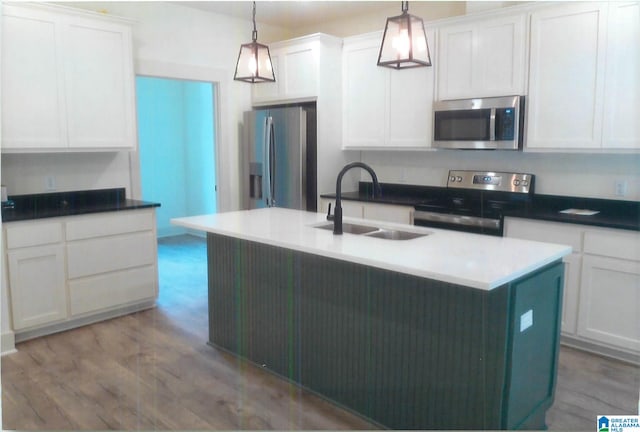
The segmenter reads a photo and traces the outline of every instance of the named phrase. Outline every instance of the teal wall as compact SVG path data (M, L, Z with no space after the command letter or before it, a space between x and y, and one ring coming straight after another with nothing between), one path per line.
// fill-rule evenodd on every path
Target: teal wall
M139 147L141 169L142 199L161 203L161 207L157 209L158 236L165 236L183 233L184 229L170 224L170 218L189 216L216 212L214 136L214 89L211 83L194 82L148 77L136 77Z

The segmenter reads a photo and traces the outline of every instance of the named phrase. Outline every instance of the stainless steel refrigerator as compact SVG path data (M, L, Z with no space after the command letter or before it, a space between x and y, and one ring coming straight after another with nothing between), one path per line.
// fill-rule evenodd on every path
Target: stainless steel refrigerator
M305 104L299 106L257 109L245 113L244 120L245 131L244 162L244 179L246 185L244 195L245 208L251 209L269 207L280 207L316 211L316 117L315 104Z

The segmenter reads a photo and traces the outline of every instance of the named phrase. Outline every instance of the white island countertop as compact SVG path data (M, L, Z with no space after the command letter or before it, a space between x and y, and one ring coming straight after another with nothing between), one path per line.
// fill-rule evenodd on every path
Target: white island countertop
M193 229L248 240L393 271L485 290L490 290L512 281L570 254L572 250L570 246L476 234L351 218L344 218L342 223L353 223L414 232L429 233L429 235L409 240L390 240L352 234L334 235L332 231L313 227L327 222L324 214L281 208L269 208L172 219L171 223Z

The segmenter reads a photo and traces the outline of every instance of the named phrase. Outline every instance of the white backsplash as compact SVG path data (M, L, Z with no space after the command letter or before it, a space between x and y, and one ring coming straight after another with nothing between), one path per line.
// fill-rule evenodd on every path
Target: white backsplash
M640 200L640 154L578 154L534 153L503 151L455 151L440 150L420 152L362 151L361 160L374 168L381 182L433 186L445 186L449 169L500 171L530 173L536 175L535 193L544 194L626 200ZM626 182L626 196L616 196L616 181ZM370 181L366 175L361 175L361 181Z
M130 196L131 186L129 152L94 152L89 153L9 154L2 154L2 184L7 186L8 195L15 195L80 190L101 189L122 187L126 188L127 196Z

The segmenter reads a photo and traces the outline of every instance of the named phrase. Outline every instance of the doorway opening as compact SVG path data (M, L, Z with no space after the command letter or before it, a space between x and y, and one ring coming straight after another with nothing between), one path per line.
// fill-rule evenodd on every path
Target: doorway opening
M186 229L172 225L169 220L173 218L213 213L217 212L215 136L216 83L157 77L136 76L136 84L141 191L143 200L161 203L156 213L158 238L186 233Z

